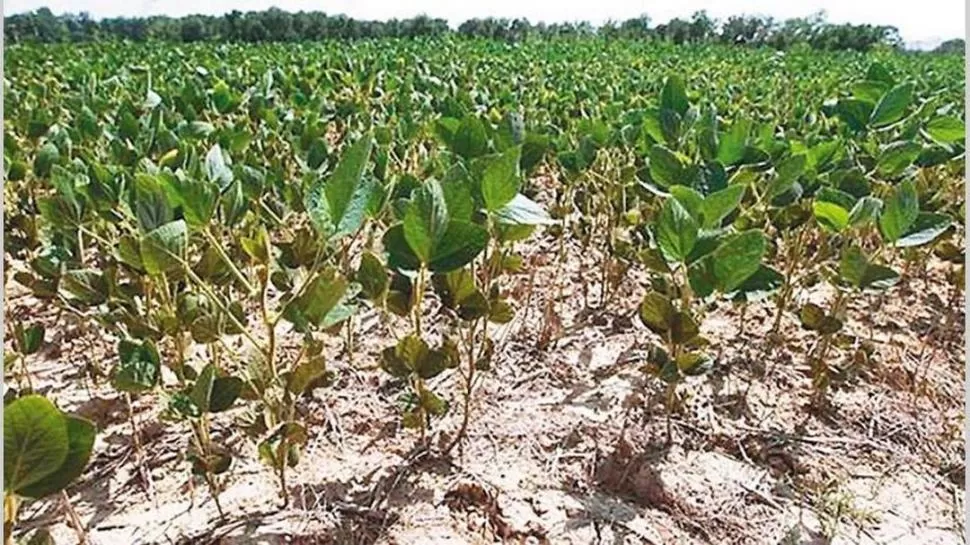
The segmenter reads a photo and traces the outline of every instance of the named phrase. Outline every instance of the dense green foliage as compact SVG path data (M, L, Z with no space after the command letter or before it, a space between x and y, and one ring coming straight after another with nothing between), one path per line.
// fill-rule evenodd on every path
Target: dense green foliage
M644 16L620 22L609 21L597 28L587 22L534 24L525 19L470 19L452 30L446 20L420 16L403 20L367 21L317 12L291 13L274 8L266 11L245 13L234 11L221 16L192 15L179 18L156 16L144 18L108 18L97 22L84 13L55 15L47 7L33 12L5 17L5 36L8 42L74 42L104 39L121 39L137 41L160 40L175 42L219 41L240 42L293 42L337 39L434 37L456 32L460 36L515 41L543 38L578 38L598 35L607 39L661 40L676 44L693 43L719 43L735 45L764 46L785 50L801 43L816 49L866 51L875 46L899 47L903 44L895 27L863 24L836 24L826 22L823 15L777 21L769 17L737 16L721 21L709 17L705 11L696 12L689 20L677 18L652 27L650 17Z
M774 296L774 334L786 316L819 337L809 356L820 405L831 385L847 383L870 354L863 340L844 330L849 302L891 290L933 254L952 265L954 301L962 292L963 167L965 158L963 56L755 49L719 45L589 39L511 43L447 37L285 44L21 44L6 49L4 152L6 272L36 297L119 341L107 378L126 400L143 395L164 404L164 419L187 430L184 461L217 499L231 471L233 453L210 432L215 415L232 409L258 457L276 474L285 503L287 477L313 433L299 406L334 383L334 345L343 344L340 358L354 365L358 313L370 308L388 326L378 363L399 403L400 424L419 433L425 449L448 454L475 424L470 399L493 364L497 330L530 301L511 296L509 276L529 274L526 241L547 236L565 262L569 237L600 262L583 287L596 286L597 302L584 291L586 307L637 309L643 329L644 370L665 388L668 414L678 410L678 384L718 365L703 326L711 303L740 305ZM12 331L16 352L7 362L29 378L27 359L44 341L44 328L25 324ZM616 299L633 268L650 277L641 300ZM820 282L831 284L832 301L802 304L797 291ZM462 420L448 442L431 441L456 409ZM460 408L438 386L452 377L459 384ZM552 335L543 323L536 349L548 347ZM844 348L845 361L830 358L835 346ZM545 319L556 312L550 295Z

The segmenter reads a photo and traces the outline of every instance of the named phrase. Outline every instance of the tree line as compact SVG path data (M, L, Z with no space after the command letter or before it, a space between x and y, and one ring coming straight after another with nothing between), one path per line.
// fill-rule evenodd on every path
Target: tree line
M556 38L601 37L608 39L662 40L678 44L691 43L720 43L784 49L800 44L823 50L847 50L866 51L878 46L900 48L904 45L896 27L881 25L828 23L822 13L809 17L778 21L770 17L735 16L723 21L712 18L704 11L697 12L689 19L675 18L664 24L652 25L651 19L646 15L620 22L610 20L597 28L588 22L532 23L525 19L479 18L466 21L453 31L446 20L420 15L412 18L381 21L360 20L316 11L291 13L277 8L243 13L237 10L218 16L192 15L176 18L164 16L105 18L97 21L85 13L55 15L46 7L35 11L6 17L4 21L6 43L41 42L46 43L112 40L189 42L210 41L245 42L293 42L332 39L411 38L449 34L509 41ZM946 50L955 51L956 40L950 41Z

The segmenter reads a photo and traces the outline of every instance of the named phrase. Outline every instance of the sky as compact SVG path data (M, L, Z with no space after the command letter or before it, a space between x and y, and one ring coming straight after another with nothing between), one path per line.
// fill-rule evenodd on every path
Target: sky
M93 17L165 15L180 16L197 13L216 15L236 9L241 11L260 10L276 7L289 11L323 11L329 14L344 14L354 18L379 20L410 17L421 13L446 19L454 26L474 17L526 17L532 22L588 21L599 24L609 19L623 20L647 13L655 25L676 17L688 18L695 11L704 9L713 17L722 19L739 14L770 16L779 19L808 16L824 9L828 21L894 25L910 47L931 47L945 39L963 37L965 33L965 0L921 0L914 2L883 0L682 0L659 2L628 0L565 1L561 0L490 0L486 2L465 2L449 0L202 0L191 2L175 2L171 0L4 0L4 15L11 15L47 6L55 13L87 11Z

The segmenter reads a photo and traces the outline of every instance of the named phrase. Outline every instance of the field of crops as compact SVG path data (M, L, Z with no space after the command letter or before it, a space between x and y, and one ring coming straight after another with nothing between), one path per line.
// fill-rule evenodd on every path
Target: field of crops
M579 39L510 43L447 38L304 44L154 44L18 45L6 48L4 82L5 534L27 543L138 543L492 543L810 544L963 543L964 459L964 56L876 52L867 54Z

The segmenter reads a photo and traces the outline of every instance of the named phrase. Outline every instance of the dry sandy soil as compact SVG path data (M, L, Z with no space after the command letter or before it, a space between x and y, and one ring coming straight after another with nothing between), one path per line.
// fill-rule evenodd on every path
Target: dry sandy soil
M421 454L415 432L398 427L393 385L375 364L390 335L374 310L364 309L358 317L360 341L351 363L339 338L332 341L329 364L339 377L334 387L319 389L301 406L310 425L310 442L291 478L289 507L282 510L272 470L258 463L255 448L233 425L238 409L219 415L213 428L238 453L222 501L228 515L221 521L204 485L189 486L189 464L181 457L189 439L187 429L157 420L162 403L148 395L133 401L151 483L140 476L125 401L104 381L81 380L87 367L111 368L117 340L79 327L7 284L13 316L27 315L47 322L49 347L31 363L38 389L64 408L94 419L100 430L91 464L68 494L91 544L375 544L551 543L556 544L900 544L945 545L964 543L964 304L955 305L943 279L948 265L932 262L925 277L910 277L874 307L874 299L852 304L846 331L874 343L874 355L852 380L831 392L831 410L822 414L807 407L812 390L805 357L814 340L789 314L783 323L780 343L765 340L774 308L770 301L751 304L744 314L726 301L709 310L701 332L712 340L718 361L712 374L682 384L683 409L672 417L669 445L660 384L641 370L644 349L654 336L633 315L646 286L642 271L631 270L611 304L599 308L598 284L590 280L599 255L570 243L561 271L555 262L555 240L539 233L525 250L537 273L515 277L509 287L519 307L515 320L495 332L500 341L494 367L477 393L469 440L448 459ZM21 530L51 525L59 544L78 542L60 499L25 505ZM436 424L439 441L458 428L458 410ZM458 402L458 377L444 374L437 388ZM826 299L824 288L798 293L799 301ZM831 360L842 361L849 353L837 348ZM592 310L583 308L585 285Z

